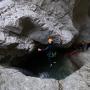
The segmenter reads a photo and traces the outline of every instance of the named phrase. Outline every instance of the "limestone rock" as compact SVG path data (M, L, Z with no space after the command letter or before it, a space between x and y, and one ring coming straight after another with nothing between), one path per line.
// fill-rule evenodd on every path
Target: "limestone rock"
M1 12L1 22L0 26L4 28L5 27L11 26L20 28L21 27L22 30L24 28L20 26L18 21L21 19L19 18L25 17L29 17L33 23L33 24L37 25L41 28L42 28L42 31L40 31L40 28L39 31L42 32L44 33L45 32L47 33L47 36L55 34L54 35L55 40L58 44L59 44L61 40L60 41L61 37L65 40L63 40L63 44L66 44L70 42L75 37L73 36L77 34L76 31L77 31L72 24L72 22L69 24L71 25L69 28L69 25L67 26L61 22L60 22L53 16L48 15L48 12L43 10L42 8L41 10L39 6L41 5L37 6L36 5L36 4L38 1L33 4L31 3L33 2L16 2L18 1L12 3L14 3L14 6L8 10L6 10L8 11L2 14ZM35 30L31 32L33 32L33 33L37 33L36 34L34 35L31 33L32 34L29 34L33 36L32 40L33 39L35 39L37 42L37 40L42 43L44 43L43 40L47 39L46 38L46 36L44 36L43 35L43 39L41 40L38 39L40 38L42 38L42 37L40 34L38 37L38 33L35 32L39 32ZM33 37L37 34L37 39L36 39ZM57 41L56 41L56 37L57 35L59 40ZM69 20L64 20L68 22L70 21L70 17ZM65 33L65 35L62 35L62 33ZM53 33L49 33L47 31L51 32ZM67 37L69 39L66 39L66 35ZM55 12L55 11L56 10L52 11ZM60 16L62 14L61 12ZM43 30L47 30L45 31L43 32L44 31ZM71 31L70 29L71 27ZM73 30L73 34L72 32Z
M4 89L9 90L50 90L50 89L54 90L58 90L58 83L56 80L50 79L52 80L46 79L41 79L28 76L26 76L19 72L18 70L5 68L0 68L0 90L6 90Z
M63 82L63 90L89 90L90 88L89 86L90 82L89 81L90 77L89 79L90 74L89 70L90 64L87 65L83 67L78 71L73 74L65 79Z
M80 14L79 10L82 11L81 7L83 6L84 2L81 1L85 1L84 0L80 0L79 5L76 5L79 3L75 3L79 0L4 0L0 1L0 60L6 56L12 56L12 58L18 55L22 55L21 56L26 53L25 51L29 51L30 52L34 49L35 45L33 41L37 41L43 44L47 44L47 39L49 35L53 36L54 38L54 42L58 44L59 45L61 45L61 40L63 46L68 44L74 41L74 38L80 33L81 33L81 37L85 38L89 37L89 27L90 29L89 21L90 17L89 14L90 12L88 11L90 6L89 4L87 5L85 4L84 14ZM62 80L48 79L43 79L24 75L23 72L18 69L16 69L6 68L1 66L0 69L0 90L89 90L90 88L90 63L88 51L83 53L81 53L77 56L71 57L71 59L75 60L77 59L80 66L81 64L81 66L85 64L82 68L71 75ZM87 31L80 32L82 29ZM85 0L86 3L89 0ZM84 27L85 25L85 28L81 28L82 26ZM22 51L20 51L24 49L24 53ZM88 33L84 34L82 34L86 32ZM80 16L77 18L76 17L76 16ZM71 68L72 66L73 65L69 66ZM81 16L83 17L79 18ZM84 23L82 21L83 19ZM77 7L80 6L79 8ZM87 23L89 24L84 24ZM67 62L70 63L72 62Z

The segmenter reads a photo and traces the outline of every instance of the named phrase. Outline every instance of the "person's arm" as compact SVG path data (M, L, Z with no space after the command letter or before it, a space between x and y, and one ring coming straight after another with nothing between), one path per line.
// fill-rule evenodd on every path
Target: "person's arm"
M50 48L49 47L48 45L45 49L38 48L38 51L46 51Z
M49 46L48 46L44 49L43 50L43 51L47 51L49 48Z

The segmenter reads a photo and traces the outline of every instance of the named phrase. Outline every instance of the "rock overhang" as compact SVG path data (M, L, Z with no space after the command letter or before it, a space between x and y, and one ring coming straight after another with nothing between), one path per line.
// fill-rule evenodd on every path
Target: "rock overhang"
M71 41L74 36L73 36L72 32L67 29L70 29L66 27L68 26L65 26L61 23L57 21L56 20L54 17L46 15L46 13L44 14L45 13L40 14L36 11L34 10L38 7L36 6L31 3L29 5L27 4L24 6L20 4L21 5L16 5L9 10L5 13L3 14L1 18L1 23L2 23L1 25L0 23L1 27L10 26L19 27L21 30L19 23L18 25L18 20L21 18L25 17L29 17L30 19L33 23L34 24L40 26L40 30L41 28L43 32L44 29L44 33L46 29L46 33L48 31L50 31L57 35L57 34L61 36L58 37L60 41L61 37L65 38L64 39L64 44L66 44ZM62 35L62 33L64 34L66 35ZM40 11L44 12L43 10ZM42 39L40 42L42 41L43 43ZM39 41L38 37L37 38ZM58 42L60 43L59 40Z
M18 6L18 8L15 7L16 10L18 9L17 13L15 14L16 16L14 17L15 10L14 12L12 12L13 11L13 7L12 10L8 12L12 12L13 14L11 14L11 16L9 17L9 14L8 13L6 15L3 13L1 19L4 20L5 18L4 17L6 17L7 18L8 17L9 19L6 20L5 21L6 22L5 25L4 25L4 22L1 21L1 27L5 27L5 26L15 26L15 27L19 27L19 24L17 24L17 21L21 18L23 17L28 17L31 19L33 18L33 20L36 20L36 22L35 21L33 23L36 23L36 25L40 25L40 28L42 26L42 30L51 30L52 31L52 30L56 30L56 31L54 31L54 33L53 34L59 33L60 35L61 31L63 31L65 37L64 37L65 38L64 40L66 40L64 44L66 44L72 40L72 38L74 38L74 35L77 35L75 33L72 33L72 32L69 33L69 31L68 30L70 30L70 28L69 29L67 29L67 26L65 26L59 22L59 25L57 25L57 23L54 24L54 25L52 23L51 21L49 21L46 18L44 18L45 17L45 15L44 16L43 15L39 15L39 14L35 13L35 10L36 10L36 5L34 5L34 6L32 5L34 8L32 8L32 10L27 10L28 8L27 8L27 4L26 7L25 7L26 9L22 8L23 7L23 5L20 6ZM63 89L68 90L68 88L70 89L70 87L67 87ZM42 39L41 41L37 40L42 43L42 41L44 41L45 39ZM52 18L53 19L53 17L47 16L49 19ZM71 37L69 37L69 39L67 40L67 36L71 36ZM28 14L29 12L34 14L30 14L29 16ZM24 9L24 11L23 10L20 10L20 8ZM49 22L47 26L46 22ZM57 25L56 27L53 27L54 25ZM37 16L39 17L39 19L36 18ZM33 18L34 15L37 15ZM67 84L67 83L71 83L71 82L68 82L66 83ZM71 86L73 86L74 84L72 83L72 85ZM85 83L82 84L87 85ZM23 13L26 12L27 14ZM18 13L21 12L21 14ZM41 18L43 16L43 18L42 19ZM65 27L65 28L62 28L62 27ZM72 31L74 28L72 28ZM68 33L68 34L65 34L65 33ZM17 15L19 14L20 16ZM43 18L45 19L43 20ZM42 21L40 22L40 20ZM54 20L55 22L56 20ZM58 29L58 27L60 28ZM61 35L62 37L63 35ZM23 41L26 40L25 39ZM77 78L78 75L76 77ZM65 87L65 85L63 87ZM51 26L51 27L48 27ZM74 30L77 31L77 30ZM59 32L56 32L59 31ZM3 41L4 39L2 40ZM17 18L17 17L19 17ZM46 20L44 21L44 20ZM47 21L45 22L45 21ZM62 30L60 31L60 30ZM66 32L65 31L66 30ZM41 37L39 36L39 37ZM60 38L60 39L62 39ZM72 79L72 77L71 78ZM78 84L80 84L78 83ZM45 13L46 14L46 13ZM38 15L39 15L39 16ZM16 18L16 19L15 18ZM8 23L7 22L8 22ZM44 23L43 22L44 22ZM3 25L4 25L4 26ZM72 26L71 26L72 27ZM21 29L21 28L20 28ZM2 32L3 33L3 32ZM64 33L65 32L65 33ZM74 35L73 35L74 34ZM36 38L37 39L37 38ZM28 42L28 41L27 41ZM12 42L13 43L13 42ZM60 43L60 42L59 42ZM25 47L25 46L24 46ZM67 79L67 78L66 78ZM80 79L81 80L81 79ZM66 82L66 81L65 81ZM81 85L82 86L82 85ZM74 89L75 89L75 88Z

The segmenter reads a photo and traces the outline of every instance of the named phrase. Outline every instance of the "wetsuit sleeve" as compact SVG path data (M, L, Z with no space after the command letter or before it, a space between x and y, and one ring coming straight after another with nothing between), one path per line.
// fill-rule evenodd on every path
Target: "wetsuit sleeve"
M44 49L43 50L43 51L47 51L49 48L49 46L48 46Z

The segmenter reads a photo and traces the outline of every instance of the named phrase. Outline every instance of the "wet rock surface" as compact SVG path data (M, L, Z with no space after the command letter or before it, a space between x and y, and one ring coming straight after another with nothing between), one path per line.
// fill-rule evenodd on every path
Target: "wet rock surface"
M55 42L60 50L63 46L64 47L70 48L73 42L77 43L84 40L87 43L89 43L89 26L90 28L89 21L90 23L89 16L90 18L89 11L89 4L90 2L87 0L79 0L81 1L75 0L24 0L1 0L0 3L0 61L1 65L3 62L3 66L0 67L0 90L89 90L90 88L90 81L89 83L90 76L89 74L90 62L89 58L90 54L90 50L82 52L79 51L79 53L68 57L67 56L63 56L64 58L59 57L57 63L52 69L52 70L46 72L45 68L46 69L49 69L44 67L44 72L37 73L39 78L35 77L34 77L33 73L29 71L24 68L24 70L21 66L16 68L7 66L10 64L13 66L21 64L23 61L22 65L26 65L28 69L29 67L29 63L27 64L26 62L30 62L31 58L27 59L28 58L22 56L26 55L27 57L27 54L31 55L33 50L35 49L36 43L34 42L39 42L40 44L47 45L47 40L48 36L53 36L54 38L54 44ZM61 63L60 59L65 60L62 65ZM41 58L41 60L45 59L46 58ZM64 76L66 72L67 76ZM27 61L25 61L25 58L26 58ZM31 66L35 67L34 65ZM80 69L77 71L75 70ZM78 41L77 39L78 36ZM61 45L62 42L62 47ZM16 61L14 60L17 59Z
M4 89L9 90L15 90L13 89L18 90L50 90L50 89L54 90L58 90L58 82L55 80L51 80L45 79L47 80L43 80L39 78L27 77L18 71L19 70L5 68L1 68L0 71L0 89L2 90L6 90Z

